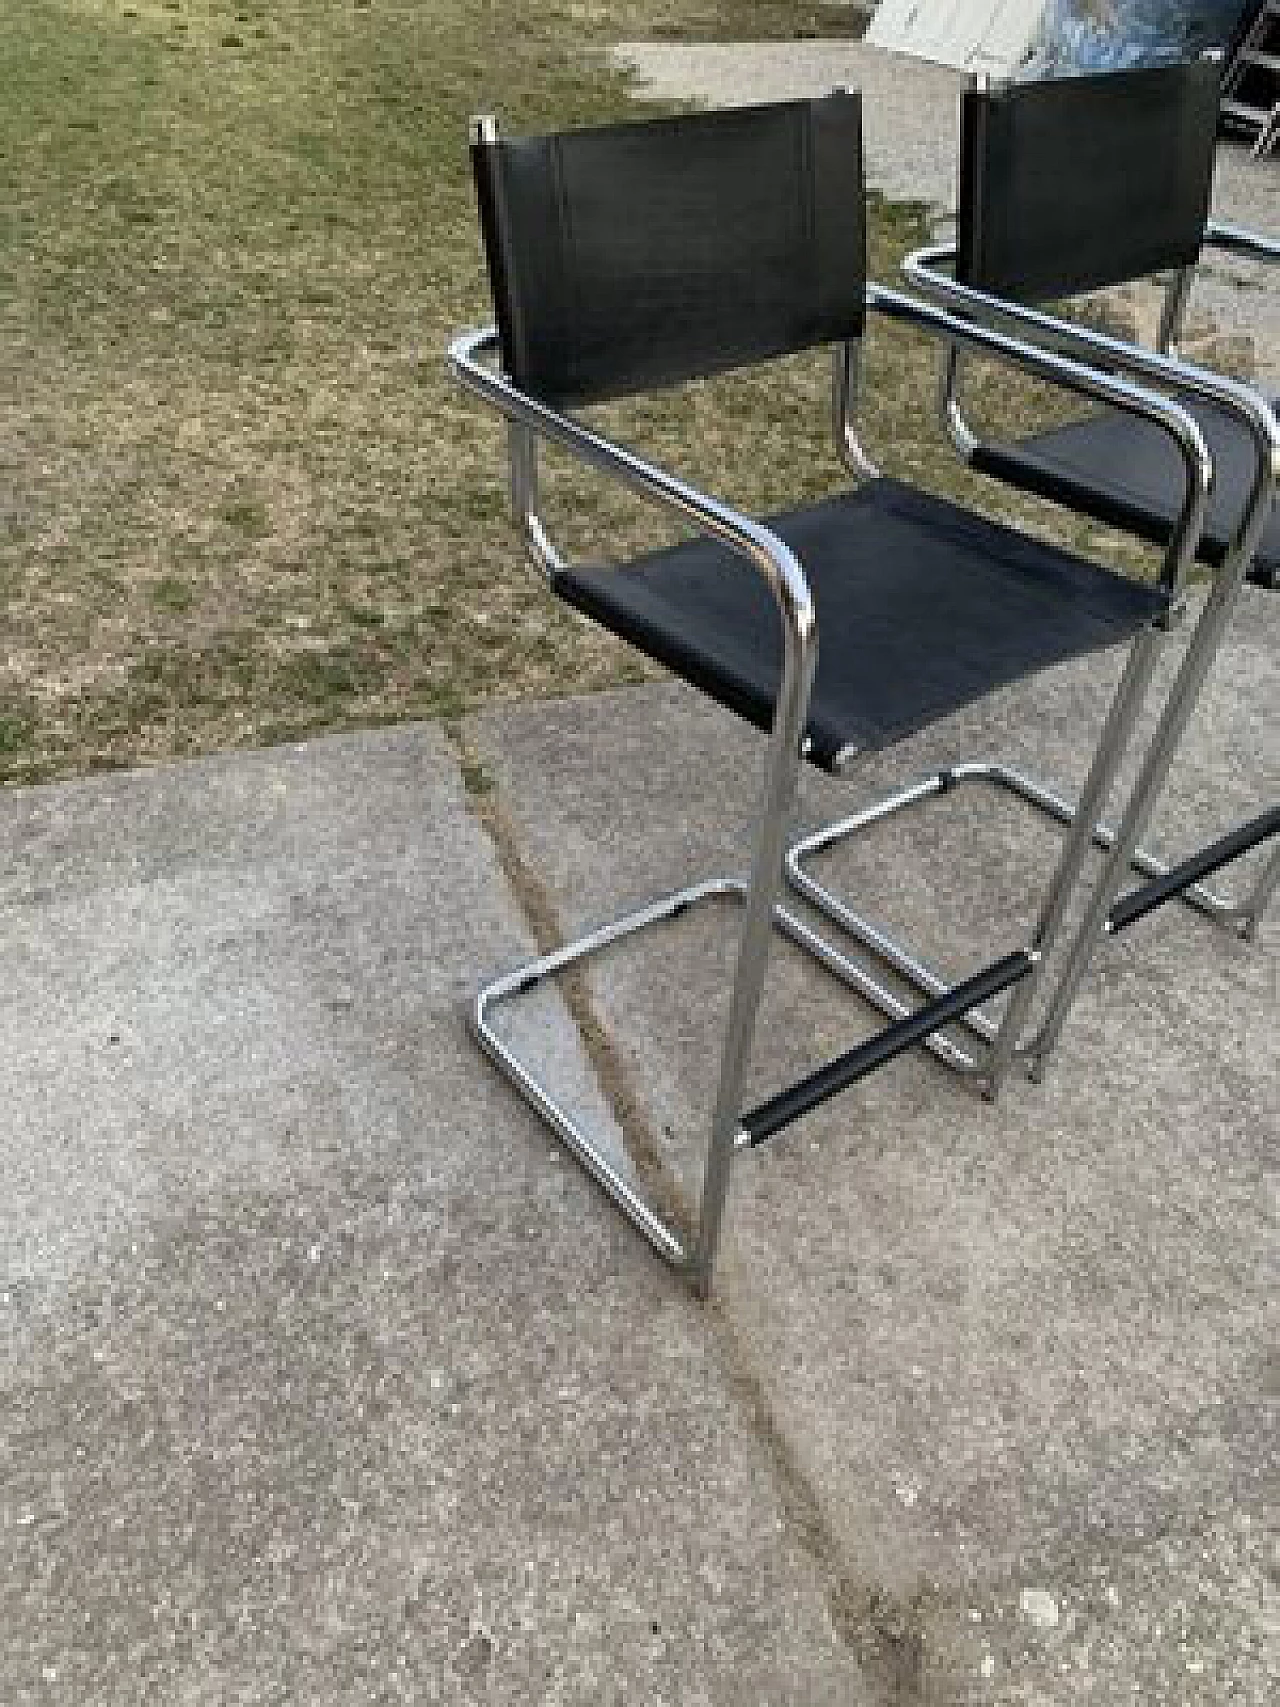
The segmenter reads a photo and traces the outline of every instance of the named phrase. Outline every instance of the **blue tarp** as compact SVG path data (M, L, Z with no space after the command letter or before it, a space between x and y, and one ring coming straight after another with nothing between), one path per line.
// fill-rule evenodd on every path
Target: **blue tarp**
M1032 76L1046 76L1129 67L1191 56L1212 47L1225 48L1233 42L1245 13L1253 8L1244 0L1050 0L1025 74Z

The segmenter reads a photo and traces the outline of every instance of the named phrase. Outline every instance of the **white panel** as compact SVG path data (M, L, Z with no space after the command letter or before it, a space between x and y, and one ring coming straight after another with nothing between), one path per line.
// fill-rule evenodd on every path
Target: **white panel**
M1032 41L1044 9L1044 0L882 0L866 36L868 43L884 49L906 53L960 69L981 70L1002 74L1014 70Z

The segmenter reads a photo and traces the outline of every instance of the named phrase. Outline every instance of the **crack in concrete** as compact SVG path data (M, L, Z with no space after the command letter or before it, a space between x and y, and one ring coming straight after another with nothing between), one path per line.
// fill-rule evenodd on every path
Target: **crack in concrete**
M683 1241L690 1241L695 1220L691 1208L679 1186L665 1166L628 1073L623 1055L597 1014L584 968L569 968L555 979L600 1087L621 1131L624 1147L641 1187L660 1214L674 1224ZM540 955L555 951L566 942L560 916L549 888L523 857L516 833L464 732L455 726L446 730L459 756L469 810L487 834Z
M850 1569L823 1511L820 1498L786 1436L750 1352L750 1339L732 1318L735 1260L728 1240L717 1267L717 1289L704 1308L729 1391L766 1459L786 1533L817 1570L836 1637L853 1653L887 1707L918 1707L924 1702L925 1640L919 1604L888 1594ZM666 1167L622 1054L599 1015L585 973L579 969L564 973L557 981L598 1083L620 1127L626 1151L649 1198L688 1238L694 1215L681 1187ZM552 891L524 857L515 827L499 801L497 787L463 729L453 724L445 729L458 755L469 810L490 838L502 870L541 955L554 951L566 940Z
M765 1382L751 1357L750 1336L732 1317L732 1270L727 1263L719 1292L707 1305L730 1391L767 1458L786 1530L819 1572L831 1621L838 1638L852 1653L888 1707L921 1707L925 1700L925 1637L919 1596L906 1601L867 1581L845 1558L813 1484L793 1448L771 1402Z

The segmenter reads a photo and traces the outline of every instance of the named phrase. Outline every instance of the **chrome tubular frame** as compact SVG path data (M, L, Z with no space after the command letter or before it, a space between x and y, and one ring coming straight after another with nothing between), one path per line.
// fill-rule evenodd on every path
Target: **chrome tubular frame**
M1268 402L1244 383L1189 364L1163 351L1150 351L1117 338L963 284L942 269L955 263L956 247L950 242L925 246L909 255L902 266L905 279L926 297L985 325L1000 327L1079 362L1099 364L1099 371L1175 388L1235 412L1246 426L1257 452L1257 469L1250 497L1228 559L1216 576L1219 581L1230 580L1237 568L1243 580L1274 496L1280 431ZM947 427L958 421L964 432L952 435L955 448L967 462L981 441L964 418L958 395L944 384L942 419ZM1232 233L1230 246L1239 247L1246 237L1258 252L1280 259L1280 246L1265 238L1228 227L1210 226L1210 233ZM1171 337L1178 321L1176 313L1162 317ZM1246 546L1249 554L1236 563Z
M1280 238L1219 220L1210 220L1206 226L1205 240L1208 245L1263 262L1280 262Z
M832 393L833 431L837 453L845 467L860 482L878 477L880 471L861 443L855 427L855 412L860 390L862 343L860 339L847 341L834 347Z
M1280 470L1280 430L1273 410L1262 395L1238 381L1201 369L1162 352L1148 350L958 283L944 269L955 262L954 244L936 244L913 253L904 264L906 279L928 296L990 324L1001 325L1106 368L1177 389L1234 411L1245 425L1255 447L1256 471L1246 507L1173 689L1164 714L1172 727L1185 727L1274 503ZM1245 900L1233 902L1198 884L1183 897L1198 910L1245 936L1254 936L1272 893L1265 874ZM1208 227L1207 241L1264 259L1280 260L1280 241L1215 222ZM963 419L957 399L947 422L960 421L965 438L952 437L960 453L969 460L979 441ZM1161 863L1135 847L1132 867L1149 875L1159 875ZM1098 826L1113 844L1117 832Z
M832 922L928 998L949 988L946 980L819 882L805 864L812 856L900 810L965 783L980 781L1010 790L1053 818L1069 831L1032 940L1037 965L1029 977L1016 986L1001 1021L977 1009L960 1019L972 1042L957 1070L979 1077L989 1096L996 1096L1018 1050L1020 1032L1043 975L1044 964L1062 928L1069 899L1082 873L1091 844L1109 849L1115 834L1097 822L1135 725L1159 655L1162 633L1152 628L1137 638L1098 743L1082 799L1093 809L1082 816L1056 794L1006 765L990 762L948 767L882 802L794 842L787 855L787 873L790 885ZM1212 472L1203 437L1188 412L1167 398L1155 396L1120 376L1093 369L1055 351L1002 337L997 330L955 316L876 285L868 290L869 307L920 328L944 341L944 372L955 375L963 352L975 351L1003 359L1055 385L1149 419L1170 434L1181 455L1187 484L1184 504L1165 557L1163 580L1177 600L1193 562L1204 518ZM846 417L836 412L837 447L842 450L854 436ZM1139 853L1137 867L1150 877L1164 875L1166 866ZM1216 897L1198 887L1195 904L1212 911ZM837 395L847 407L851 388L837 386Z
M530 428L514 421L508 421L508 458L513 521L521 533L531 558L545 579L550 581L563 565L563 560L547 534L538 511L538 472L536 435Z
M1040 1075L1058 1040L1097 937L1105 928L1107 914L1129 868L1158 874L1160 863L1141 851L1139 843L1226 628L1273 503L1280 470L1280 427L1268 402L1246 385L1189 365L1161 352L1152 352L954 281L942 268L954 264L955 246L937 243L915 252L903 266L908 281L929 297L985 324L1009 327L1049 348L1100 364L1107 373L1127 373L1231 408L1246 425L1256 451L1256 471L1245 510L1179 669L1118 828L1096 827L1110 841L1110 850L1038 1031L1026 1051L1034 1077ZM1235 905L1199 886L1187 896L1194 906L1249 938L1255 935L1278 881L1274 854L1245 902ZM1271 258L1280 255L1280 246L1257 234L1215 224L1208 235L1218 244ZM1025 985L1015 992L1009 1009L1027 1008L1029 993ZM960 454L970 456L978 441L966 426ZM1096 816L1083 795L1076 816ZM953 419L963 421L956 399Z
M809 862L840 842L909 807L967 785L983 784L1011 793L1066 828L1072 824L1078 810L1063 796L1010 765L999 761L967 761L944 768L857 813L824 826L793 842L787 853L787 873L791 886L820 912L926 996L939 995L949 987L948 981L818 880L808 868ZM981 1045L994 1043L999 1022L978 1008L957 1020ZM1200 883L1183 892L1187 903L1213 918L1227 905ZM1170 867L1138 850L1131 863L1145 878L1167 877ZM957 1049L945 1062L960 1073L981 1074L982 1057ZM1115 831L1101 823L1094 829L1093 844L1104 852L1113 846ZM1272 888L1280 877L1280 855L1278 851ZM886 993L878 986L876 996Z
M1206 244L1254 260L1272 264L1280 263L1280 238L1221 221L1211 220L1206 227ZM1244 935L1255 938L1259 928L1280 885L1280 847L1262 868L1248 897L1238 910Z
M545 437L729 547L765 579L777 602L784 634L783 669L765 767L763 793L749 881L721 878L687 888L524 966L484 988L473 1005L473 1026L480 1044L658 1252L689 1275L700 1294L708 1291L722 1228L731 1168L736 1153L752 1141L743 1124L742 1095L773 929L777 926L847 985L864 993L891 1018L906 1020L913 1010L777 903L784 872L787 827L799 770L818 643L814 610L802 567L787 546L769 530L518 389L490 360L497 350L497 332L490 328L458 337L449 349L449 364L460 383L507 418L514 513L544 574L559 562L537 517L535 439ZM496 1004L651 924L674 917L705 898L737 897L745 906L695 1231L689 1240L645 1202L602 1145L585 1132L524 1067L496 1033L488 1016ZM1009 361L1085 395L1105 397L1159 423L1174 437L1187 470L1188 494L1180 535L1185 548L1170 560L1171 583L1178 586L1195 552L1208 489L1209 464L1197 426L1178 406L1134 386L880 287L869 288L867 305L876 312ZM1070 833L1051 884L1044 919L1059 920L1079 873L1089 837ZM1130 706L1126 700L1111 716L1095 766L1100 782L1111 780L1127 740ZM841 353L834 410L838 425L847 421L856 378L856 348ZM936 1056L962 1071L986 1070L974 1057L937 1032L924 1039ZM1144 686L1159 636L1149 629L1135 644L1131 675ZM1037 940L1021 960L1033 979L1053 933L1043 921ZM870 469L851 430L841 441L856 465Z
M1258 876L1249 903L1251 918L1249 933L1251 937L1256 936L1261 921L1266 915L1270 904L1280 887L1280 843L1274 849Z
M657 923L673 920L708 901L748 902L749 885L737 878L722 877L687 886L589 933L558 950L528 962L486 985L476 997L472 1012L473 1030L482 1048L539 1113L606 1193L667 1261L677 1268L692 1269L691 1252L685 1240L650 1207L623 1172L528 1070L495 1029L489 1014L503 1003L527 994L535 985ZM776 906L772 921L783 936L810 955L842 983L858 989L861 969L795 916ZM967 1057L942 1035L925 1039L926 1046L947 1064L962 1070ZM906 1003L893 999L883 1009L891 1019L905 1019L912 1010ZM732 1152L750 1148L749 1136L735 1124Z
M1194 280L1194 267L1188 266L1176 270L1165 289L1156 336L1156 347L1161 353L1177 357L1179 353L1178 346Z
M931 334L956 351L972 351L1003 360L1063 390L1098 401L1152 422L1171 438L1182 462L1185 482L1184 498L1164 559L1160 580L1175 597L1180 594L1195 558L1212 479L1212 466L1201 430L1189 412L1172 399L1141 386L1119 372L1091 365L1092 346L1072 349L1070 339L1053 343L1023 341L989 323L997 317L970 318L959 315L971 306L965 301L940 307L879 285L868 286L868 306L892 319L903 321ZM1276 433L1272 412L1244 387L1224 380L1235 401L1246 400L1251 420L1255 412L1263 418L1262 432ZM1152 358L1178 373L1184 370L1167 358ZM939 298L944 293L931 289L924 295ZM1259 530L1266 517L1265 506L1258 519ZM1023 311L1017 310L1009 318L1012 324ZM1061 324L1043 316L1050 328ZM1001 299L989 298L990 303L1002 307ZM910 257L903 270L909 269L916 257Z

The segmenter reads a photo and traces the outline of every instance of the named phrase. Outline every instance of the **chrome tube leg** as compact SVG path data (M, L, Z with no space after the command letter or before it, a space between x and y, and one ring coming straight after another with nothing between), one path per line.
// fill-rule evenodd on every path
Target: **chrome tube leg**
M846 468L860 481L877 478L880 471L863 446L854 425L854 416L861 386L862 341L852 339L836 345L833 354L832 379L832 427L837 453Z
M541 573L550 580L563 565L563 560L548 535L539 514L538 442L532 427L510 418L507 425L508 442L509 484L513 518L523 537L526 550Z
M1262 920L1280 885L1280 842L1277 842L1263 868L1258 880L1241 910L1244 934L1251 940L1256 938Z
M1038 963L1012 993L986 1063L987 1095L997 1096L1012 1063L1024 1025L1044 975L1045 963L1060 933L1072 895L1094 841L1095 827L1116 777L1152 677L1164 637L1162 631L1150 626L1140 634L1131 649L1117 688L1049 890L1031 943ZM1126 869L1136 835L1119 869Z
M1194 280L1194 267L1188 266L1176 270L1165 289L1156 337L1156 348L1161 354L1176 356Z
M961 376L961 352L956 345L944 347L940 359L937 396L940 420L958 454L966 461L971 460L978 447L978 439L966 421L960 396Z
M788 825L801 762L801 745L817 647L810 627L790 644L767 761L760 815L713 1115L701 1200L698 1231L690 1260L691 1279L700 1297L708 1293L726 1205L730 1171L740 1125L742 1092L766 970L776 902L781 887Z
M1246 564L1238 559L1226 566L1215 582L1175 680L1127 802L1125 812L1058 981L1050 998L1041 1027L1028 1052L1034 1077L1042 1077L1048 1059L1058 1041L1092 953L1146 827L1231 616Z
M526 515L537 510L537 451L535 434L531 428L515 421L507 420L509 483L513 520L517 527L524 527Z

